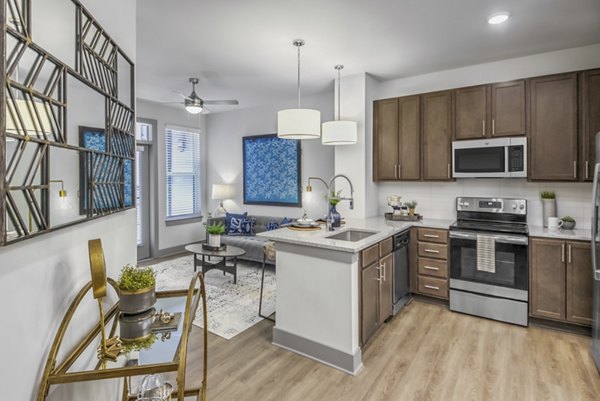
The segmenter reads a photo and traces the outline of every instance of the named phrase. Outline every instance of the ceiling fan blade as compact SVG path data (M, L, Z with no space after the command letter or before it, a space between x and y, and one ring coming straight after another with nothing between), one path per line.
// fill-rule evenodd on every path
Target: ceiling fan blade
M209 105L239 105L239 102L236 100L203 100L203 103Z

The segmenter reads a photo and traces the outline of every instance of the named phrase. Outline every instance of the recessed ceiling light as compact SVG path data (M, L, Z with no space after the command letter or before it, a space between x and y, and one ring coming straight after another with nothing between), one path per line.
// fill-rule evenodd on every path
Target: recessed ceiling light
M493 14L488 17L487 21L488 23L493 25L500 24L506 22L509 18L511 13L507 12L499 12Z

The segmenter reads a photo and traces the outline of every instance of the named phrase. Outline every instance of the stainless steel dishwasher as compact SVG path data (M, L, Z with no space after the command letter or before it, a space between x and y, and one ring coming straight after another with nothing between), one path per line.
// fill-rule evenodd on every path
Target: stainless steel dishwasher
M395 235L393 239L393 315L396 315L403 306L407 304L411 297L410 291L409 270L409 257L408 253L409 249L410 233L408 231Z

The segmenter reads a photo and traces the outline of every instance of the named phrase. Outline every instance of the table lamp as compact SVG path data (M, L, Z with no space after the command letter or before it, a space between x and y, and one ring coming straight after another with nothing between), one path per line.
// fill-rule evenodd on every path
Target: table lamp
M215 212L215 216L219 216L225 214L226 210L223 205L223 201L232 198L234 191L233 185L227 184L213 184L212 189L212 200L220 200L219 206Z

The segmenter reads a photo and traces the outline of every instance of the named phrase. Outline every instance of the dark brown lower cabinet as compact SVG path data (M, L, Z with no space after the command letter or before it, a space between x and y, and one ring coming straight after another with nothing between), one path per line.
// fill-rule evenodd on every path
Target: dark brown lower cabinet
M592 294L591 247L590 242L576 241L568 241L557 239L532 238L530 242L530 316L583 325L591 325L592 313Z
M361 278L361 344L366 344L388 317L392 316L393 278L393 267L392 240L390 238L362 251L361 254L361 265L362 269ZM373 262L373 257L376 251L378 258Z

